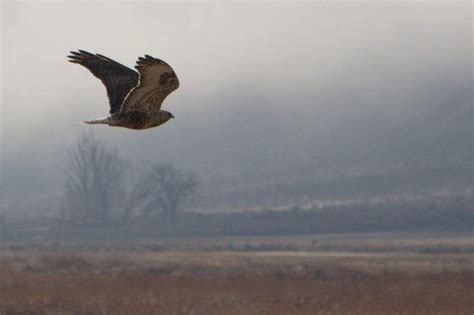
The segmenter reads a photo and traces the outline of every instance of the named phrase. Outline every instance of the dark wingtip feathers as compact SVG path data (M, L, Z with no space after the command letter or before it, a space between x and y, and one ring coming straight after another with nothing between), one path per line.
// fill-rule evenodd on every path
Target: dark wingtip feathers
M72 51L71 50L71 55L68 55L67 58L69 58L68 61L74 63L81 63L81 62L83 59L82 55L79 53Z
M134 67L138 70L140 70L141 67L146 65L159 64L163 64L165 63L161 60L157 58L155 58L149 55L144 55L144 57L138 57L137 65Z
M74 63L80 63L87 60L89 58L98 58L99 56L100 55L96 55L84 50L79 49L76 51L70 51L70 55L66 56L71 59L67 60Z
M80 50L80 49L78 50L79 52L80 53L87 56L93 56L91 57L97 56L93 54L84 50Z
M69 55L66 57L70 59L67 61L74 63L79 63L79 64L85 60L87 56L92 55L82 50L77 50L79 51L70 51L70 55Z
M99 54L94 54L84 50L79 50L77 51L70 51L70 55L66 56L68 57L70 62L74 63L83 64L83 65L89 61L100 60L101 60L109 62L114 62L113 60L103 55Z
M70 55L66 56L72 60L68 60L72 62L76 62L90 58L98 58L111 61L111 59L107 57L100 54L93 54L89 52L84 50L79 49L76 51L70 51ZM146 54L144 57L139 57L137 63L138 64L148 64L153 62L158 63L163 63L163 61L159 59Z

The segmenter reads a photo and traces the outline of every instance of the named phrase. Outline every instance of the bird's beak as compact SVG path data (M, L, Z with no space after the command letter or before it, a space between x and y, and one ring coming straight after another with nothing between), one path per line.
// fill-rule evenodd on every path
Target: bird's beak
M172 114L171 113L171 118L175 119L174 115Z

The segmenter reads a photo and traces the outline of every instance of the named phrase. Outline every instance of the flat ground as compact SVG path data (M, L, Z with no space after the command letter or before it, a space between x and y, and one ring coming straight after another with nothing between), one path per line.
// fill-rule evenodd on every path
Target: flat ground
M401 314L459 314L472 315L474 311L474 245L470 236L445 236L421 237L394 235L377 236L371 235L335 235L299 238L224 239L112 244L3 245L0 249L0 314L362 314L366 315Z

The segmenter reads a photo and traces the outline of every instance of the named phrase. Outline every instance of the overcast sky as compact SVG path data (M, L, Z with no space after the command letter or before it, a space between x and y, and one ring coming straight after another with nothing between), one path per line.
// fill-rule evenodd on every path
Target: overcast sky
M461 103L469 99L472 86L472 5L471 1L457 2L340 2L322 1L310 3L145 3L105 3L15 2L2 3L2 161L10 176L23 173L61 176L57 166L62 163L65 149L73 143L81 130L93 128L99 138L121 151L127 158L139 161L171 162L207 177L232 176L263 170L291 169L323 162L328 151L343 158L349 150L378 146L376 136L397 128L416 115L422 116L431 104L445 104L460 98ZM176 119L158 128L142 131L83 125L82 121L108 114L108 104L104 87L84 68L66 61L68 51L82 49L105 55L132 68L139 55L148 54L163 59L173 66L180 79L181 87L166 99L163 108L172 112Z

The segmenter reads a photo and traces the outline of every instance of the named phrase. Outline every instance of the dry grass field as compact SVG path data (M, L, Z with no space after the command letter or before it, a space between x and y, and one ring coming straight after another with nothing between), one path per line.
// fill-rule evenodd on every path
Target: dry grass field
M0 314L323 314L383 315L388 314L427 314L472 315L474 311L474 258L472 252L472 240L470 236L419 237L399 236L382 237L345 235L297 238L187 240L136 244L99 244L3 245L0 250Z

